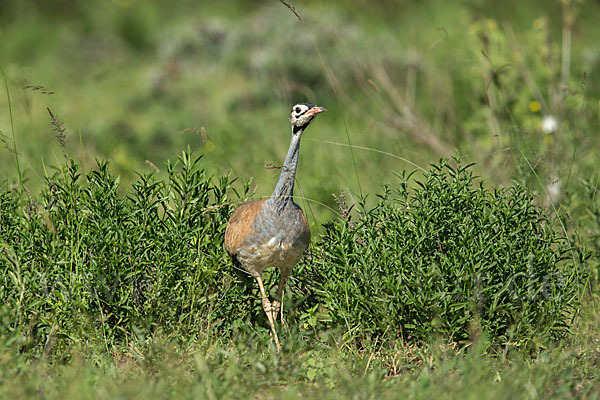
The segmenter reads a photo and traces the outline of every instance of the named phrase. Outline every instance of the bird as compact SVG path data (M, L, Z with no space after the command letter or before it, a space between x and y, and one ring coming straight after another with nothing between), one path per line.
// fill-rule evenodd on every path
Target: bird
M274 324L281 308L281 299L286 281L291 274L293 268L309 245L311 236L307 220L300 206L293 201L294 182L298 163L300 142L303 133L319 113L326 111L324 107L305 102L296 104L292 107L289 117L292 129L290 146L281 169L281 175L270 198L243 203L234 210L226 227L224 245L235 266L240 266L257 281L262 299L262 305L268 320L277 351L280 352L280 344ZM270 267L277 267L281 272L274 302L270 302L261 277L263 271Z

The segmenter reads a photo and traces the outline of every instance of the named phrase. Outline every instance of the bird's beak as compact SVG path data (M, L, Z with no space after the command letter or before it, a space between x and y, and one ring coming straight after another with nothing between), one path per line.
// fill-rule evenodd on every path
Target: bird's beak
M313 115L326 111L326 108L316 106L306 111L304 115Z

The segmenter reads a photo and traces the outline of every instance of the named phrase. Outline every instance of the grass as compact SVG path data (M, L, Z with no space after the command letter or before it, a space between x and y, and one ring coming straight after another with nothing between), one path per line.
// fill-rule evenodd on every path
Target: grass
M1 176L0 213L0 389L1 397L90 398L140 397L325 398L598 398L598 280L600 224L597 161L600 86L597 38L599 8L594 2L515 2L503 8L484 2L365 2L350 0L333 4L316 1L293 5L302 22L281 2L204 4L122 1L107 2L92 11L81 2L37 4L24 2L0 6L2 68L6 95L0 101ZM284 350L276 354L253 282L230 265L221 243L227 218L238 202L270 195L287 145L289 104L305 100L328 107L303 142L296 198L309 216L314 240L285 293L286 325L278 326ZM542 123L550 115L558 126L549 130ZM271 287L278 277L271 271L264 279Z
M3 394L20 397L41 396L47 398L63 398L67 396L82 398L144 398L148 397L183 398L248 398L298 398L319 396L326 398L430 398L434 397L475 398L481 396L494 399L555 397L566 398L598 398L598 386L594 378L598 371L590 367L598 358L597 345L587 343L563 348L559 351L546 350L534 357L524 358L517 353L493 359L481 355L476 346L464 355L438 348L421 349L420 354L411 354L409 349L401 349L394 355L401 366L393 375L377 361L382 355L375 353L351 353L341 348L315 348L312 341L303 342L293 335L288 335L287 343L293 342L295 349L285 351L280 357L259 347L265 344L248 337L241 337L230 343L200 342L196 346L183 348L163 342L148 343L144 348L126 348L112 354L101 355L91 360L77 352L67 364L51 364L43 360L25 363L19 358L3 357L13 368L3 368L3 382L11 382L0 389Z

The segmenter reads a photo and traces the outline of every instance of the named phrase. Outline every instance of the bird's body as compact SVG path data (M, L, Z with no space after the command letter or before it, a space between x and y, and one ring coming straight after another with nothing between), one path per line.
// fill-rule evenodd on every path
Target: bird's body
M278 213L273 204L272 199L266 199L243 204L237 208L230 218L226 233L226 249L235 261L239 262L252 276L257 277L268 267L276 266L282 269L291 269L299 260L310 241L310 230L306 219L300 207L291 200L282 213Z
M309 103L298 103L292 109L290 119L292 126L292 138L279 180L271 197L267 199L249 202L241 205L232 213L225 234L225 248L234 261L239 264L258 281L264 308L267 315L278 351L279 344L273 321L277 319L285 282L291 273L293 267L298 261L310 243L310 230L302 209L293 201L293 187L298 160L300 140L304 130L313 120L315 115L326 110ZM261 275L267 267L277 267L281 270L276 300L271 305L262 282Z

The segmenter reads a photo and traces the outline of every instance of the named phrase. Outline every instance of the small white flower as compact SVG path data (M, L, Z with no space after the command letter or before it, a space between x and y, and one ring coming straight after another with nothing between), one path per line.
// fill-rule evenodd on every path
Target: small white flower
M546 134L551 134L555 132L557 130L558 126L558 122L557 118L552 115L545 115L542 119L542 131Z

